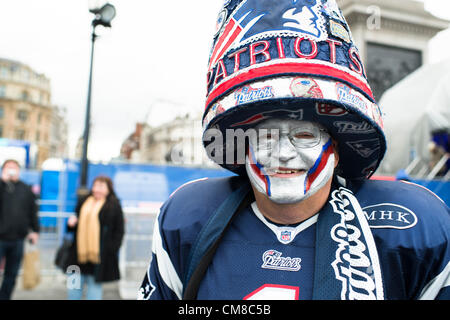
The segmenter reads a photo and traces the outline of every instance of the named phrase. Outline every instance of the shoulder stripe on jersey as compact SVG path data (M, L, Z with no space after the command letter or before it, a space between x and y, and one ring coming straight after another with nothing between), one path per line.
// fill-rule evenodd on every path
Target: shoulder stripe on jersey
M169 199L170 198L178 191L188 185L196 182L203 181L209 179L206 177L202 178L196 179L195 180L189 181L185 183L180 186L169 195Z
M416 183L415 183L408 181L400 180L400 182L407 184L413 185L421 188L427 191L434 196L443 203L445 204L445 202L436 194L432 191L425 187Z
M175 293L180 300L182 299L182 295L183 285L173 265L169 255L165 249L163 248L161 235L160 232L159 220L156 219L152 243L152 252L156 255L159 274L167 286L169 288Z
M426 285L422 291L421 296L420 294L419 300L432 300L436 298L442 288L444 288L450 286L450 262L449 262L442 272Z

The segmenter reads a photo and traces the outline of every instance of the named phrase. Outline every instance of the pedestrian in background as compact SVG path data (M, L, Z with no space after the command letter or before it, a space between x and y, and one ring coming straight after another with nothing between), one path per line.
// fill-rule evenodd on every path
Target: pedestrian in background
M39 237L38 207L36 201L36 197L29 186L19 179L20 171L20 165L16 160L8 159L2 164L2 173L0 185L0 261L5 257L5 265L3 279L0 291L0 300L10 300L13 292L23 256L25 239L29 240L32 244L37 244Z
M79 200L75 210L76 216L69 217L67 230L74 233L74 240L70 252L69 265L77 265L80 269L80 286L73 288L68 288L68 299L73 300L80 300L83 295L83 287L87 286L86 299L91 300L101 300L103 292L102 287L102 283L121 279L120 275L118 261L118 255L124 233L124 221L123 214L120 202L114 191L113 184L110 178L103 176L97 176L94 181L92 188L88 196Z

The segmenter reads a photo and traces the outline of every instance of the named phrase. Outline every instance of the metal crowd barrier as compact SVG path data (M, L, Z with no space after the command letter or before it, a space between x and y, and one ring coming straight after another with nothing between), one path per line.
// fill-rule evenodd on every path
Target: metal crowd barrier
M136 299L138 291L148 267L151 258L152 238L154 224L157 216L157 211L153 210L138 208L124 208L125 218L125 235L122 244L119 257L119 266L121 273L121 279L119 284L120 294L123 299Z
M125 229L125 233L119 253L119 266L121 274L121 279L119 283L120 296L124 299L135 299L151 258L152 237L154 224L157 214L157 210L149 208L124 208ZM66 219L72 215L72 212L39 212L39 218L57 218L56 227L50 227L42 228L39 242L41 273L42 276L54 276L61 274L61 270L57 269L54 264L54 260L56 252L65 237Z

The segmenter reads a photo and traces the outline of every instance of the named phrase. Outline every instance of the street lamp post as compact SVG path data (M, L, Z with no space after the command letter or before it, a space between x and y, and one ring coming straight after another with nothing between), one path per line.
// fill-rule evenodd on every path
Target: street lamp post
M87 157L89 139L90 127L91 99L92 86L93 64L95 41L97 37L95 30L98 25L111 28L111 22L116 15L116 11L114 6L108 3L107 3L100 8L89 9L89 11L96 15L92 23L91 51L90 62L90 66L88 86L87 102L86 106L85 125L83 137L83 141L80 176L80 187L78 191L79 195L85 195L88 191L87 185L88 163L88 155Z

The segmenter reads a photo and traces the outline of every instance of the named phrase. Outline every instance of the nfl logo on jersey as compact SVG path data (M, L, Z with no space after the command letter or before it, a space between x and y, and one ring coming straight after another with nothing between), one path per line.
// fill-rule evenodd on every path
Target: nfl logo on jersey
M291 232L289 231L282 231L280 237L281 241L286 242L291 240Z

